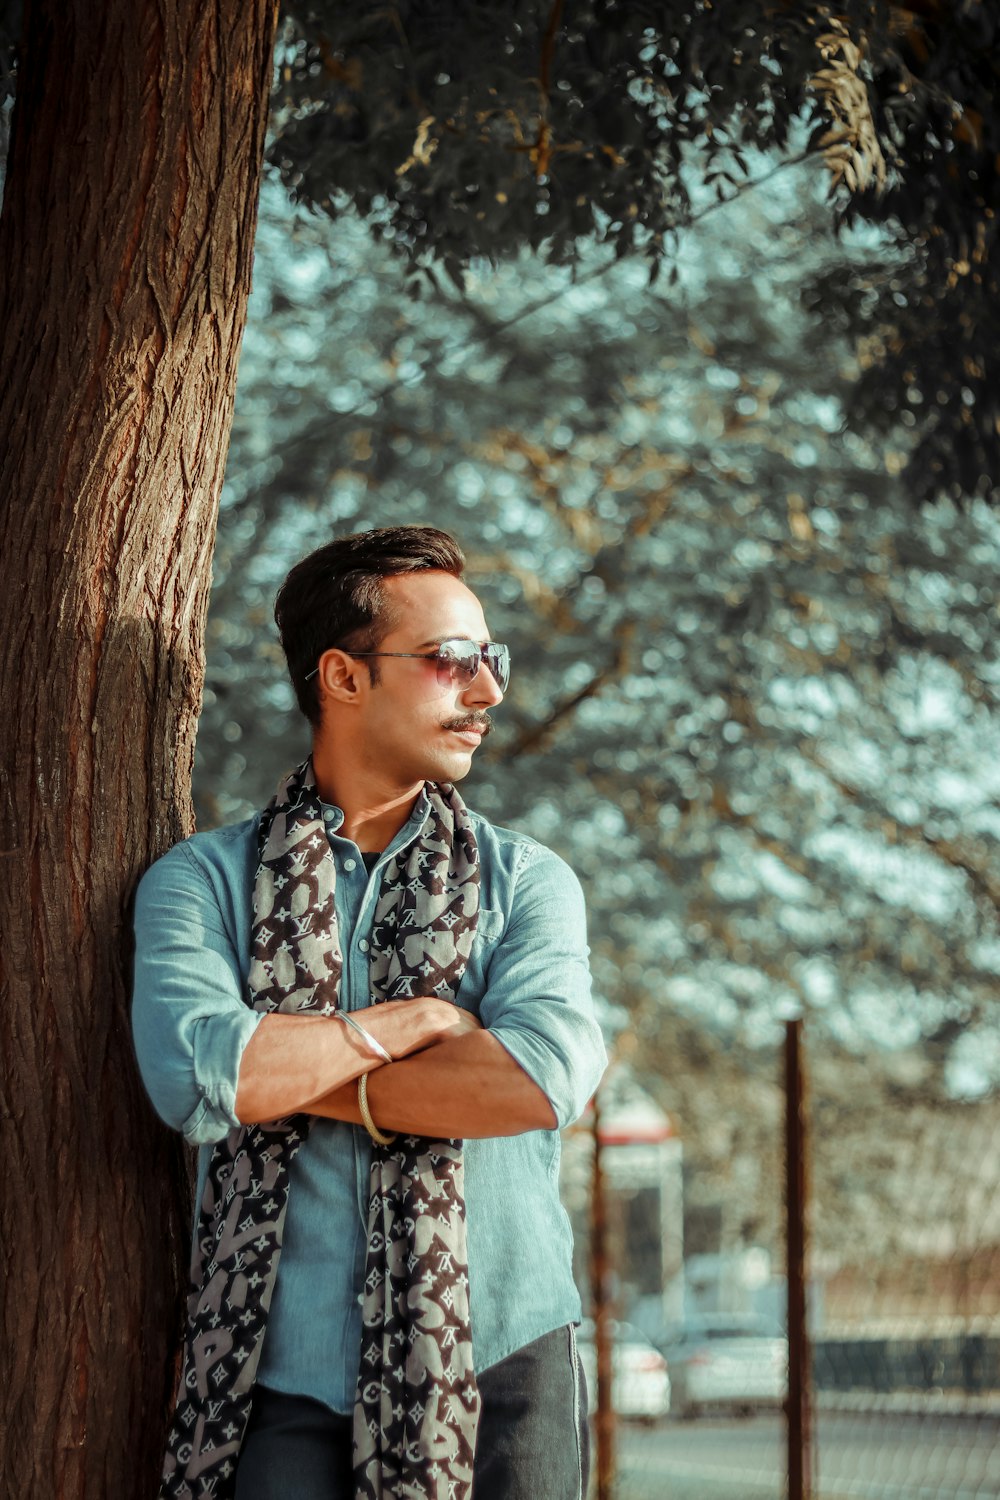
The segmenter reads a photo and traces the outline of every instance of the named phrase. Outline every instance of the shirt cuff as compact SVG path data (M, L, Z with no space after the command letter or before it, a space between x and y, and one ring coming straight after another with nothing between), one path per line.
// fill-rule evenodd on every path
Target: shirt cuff
M563 1129L578 1119L594 1094L607 1064L607 1054L599 1029L594 1022L588 1046L575 1048L576 1060L570 1063L546 1041L521 1028L498 1026L490 1027L490 1032L546 1096L556 1117L556 1129Z
M186 1140L196 1145L216 1142L224 1138L230 1130L242 1126L235 1111L238 1076L243 1053L264 1014L246 1006L242 1011L221 1016L203 1018L196 1023L192 1040L194 1074L200 1097L199 1102L180 1128Z

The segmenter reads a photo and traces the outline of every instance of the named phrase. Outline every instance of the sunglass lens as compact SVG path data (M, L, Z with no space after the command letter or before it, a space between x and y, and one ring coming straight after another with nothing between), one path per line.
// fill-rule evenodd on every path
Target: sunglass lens
M510 663L508 647L488 641L481 647L471 640L457 639L443 642L437 652L438 678L443 684L457 682L465 686L474 680L484 660L501 691L505 691L509 680Z
M478 672L482 654L475 642L465 640L444 641L437 652L438 680L444 683L456 682L466 685L472 681Z
M502 692L506 690L509 681L510 669L509 649L505 645L489 642L483 647L482 654L487 666Z

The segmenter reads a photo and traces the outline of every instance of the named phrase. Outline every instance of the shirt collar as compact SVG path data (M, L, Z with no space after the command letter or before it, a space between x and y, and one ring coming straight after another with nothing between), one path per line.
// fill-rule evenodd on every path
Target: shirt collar
M430 811L430 803L425 785L418 795L408 819L394 837L389 846L389 850L393 851L411 842L423 827ZM338 833L344 822L344 812L339 806L319 800L324 824L328 836Z

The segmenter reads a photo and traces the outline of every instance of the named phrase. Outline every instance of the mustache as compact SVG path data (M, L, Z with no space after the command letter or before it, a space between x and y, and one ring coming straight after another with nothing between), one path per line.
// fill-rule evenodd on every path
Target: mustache
M486 712L462 716L461 718L445 723L442 727L448 730L455 730L460 731L472 729L480 730L484 738L493 730L493 721Z

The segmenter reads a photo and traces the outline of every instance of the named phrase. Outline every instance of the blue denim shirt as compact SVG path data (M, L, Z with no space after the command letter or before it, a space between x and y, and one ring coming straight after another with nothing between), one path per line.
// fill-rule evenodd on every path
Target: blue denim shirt
M161 1118L200 1146L198 1202L213 1144L239 1123L233 1110L241 1055L261 1017L246 1003L259 815L228 828L193 836L156 861L139 883L135 912L134 1038L141 1074ZM481 909L476 939L456 1001L474 1012L546 1094L561 1127L577 1118L595 1089L607 1060L591 997L582 891L574 874L558 856L526 836L493 825L472 813L481 863ZM279 1390L313 1397L344 1414L353 1408L360 1346L370 1154L368 1133L350 1124L316 1118L292 1165L283 1246L257 1379ZM464 1153L473 1344L476 1367L482 1370L554 1328L580 1318L580 1300L571 1274L571 1230L558 1196L559 1132L538 1130L517 1136L467 1140ZM340 1004L353 1011L369 1002L367 948L381 876L390 856L418 836L428 806L422 794L411 816L368 875L358 846L338 834L343 812L326 805L324 815L337 865L336 908L344 959Z

